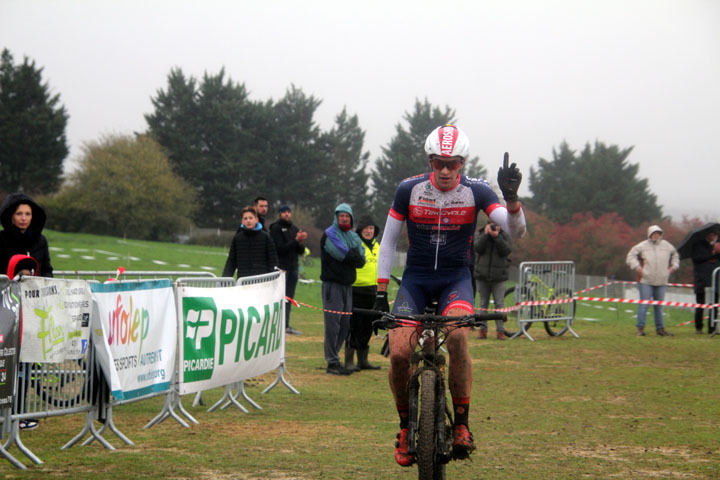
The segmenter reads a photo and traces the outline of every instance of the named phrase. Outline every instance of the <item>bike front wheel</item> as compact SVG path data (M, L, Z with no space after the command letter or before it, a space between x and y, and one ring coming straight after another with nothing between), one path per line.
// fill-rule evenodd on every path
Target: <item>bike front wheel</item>
M417 453L418 475L419 480L445 480L445 465L439 461L439 454L436 450L437 442L435 425L437 416L436 408L443 408L443 405L436 405L436 397L437 379L436 372L432 370L426 370L421 373L420 380L420 391L419 396L420 402L417 441Z

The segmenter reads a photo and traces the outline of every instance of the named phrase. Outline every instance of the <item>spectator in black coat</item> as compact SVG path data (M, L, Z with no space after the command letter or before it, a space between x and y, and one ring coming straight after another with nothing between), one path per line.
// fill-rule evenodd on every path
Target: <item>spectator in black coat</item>
M253 206L243 207L241 213L242 225L232 240L227 260L223 272L223 277L233 277L237 270L237 278L268 273L272 272L278 265L278 258L275 246L268 233L264 231Z
M0 233L0 273L7 274L8 264L12 256L17 254L33 256L39 265L39 271L33 273L39 276L48 277L53 277L53 269L50 259L48 241L42 233L46 220L46 215L44 210L28 196L23 193L14 193L6 197L0 208L0 222L4 228ZM32 273L28 271L21 272L27 275Z
M303 254L305 247L303 243L307 237L307 233L301 230L291 222L292 215L291 208L287 205L282 205L278 211L281 218L270 226L270 235L276 247L278 255L280 269L284 270L286 274L286 296L290 298L294 298L297 284L299 279L298 255ZM285 306L285 312L286 334L301 335L302 332L295 329L290 326L290 320L291 302L286 301Z
M3 229L0 233L0 273L12 276L17 273L47 277L53 277L53 269L50 259L48 241L42 233L46 220L46 215L43 209L28 196L23 193L14 193L7 196L0 207L0 219ZM8 265L13 255L27 255L32 257L37 261L38 271L32 272L19 264L20 271L16 270L12 275L8 271ZM19 421L19 428L23 430L32 430L38 427L38 419L27 418ZM24 395L19 395L18 400L18 411L23 411ZM28 377L23 378L25 392L29 388Z

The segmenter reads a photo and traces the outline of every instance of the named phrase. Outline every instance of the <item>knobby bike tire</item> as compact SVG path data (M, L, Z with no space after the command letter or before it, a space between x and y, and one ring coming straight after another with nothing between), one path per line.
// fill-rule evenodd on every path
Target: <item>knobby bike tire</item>
M435 451L436 447L435 431L436 407L440 408L443 406L436 406L436 372L432 370L426 370L421 373L420 382L420 391L419 396L420 402L417 439L417 453L418 475L419 480L445 480L445 465L439 462Z
M548 335L555 337L563 335L568 329L568 323L563 319L560 323L553 321L544 322L545 329ZM553 295L553 299L557 299L572 298L573 292L569 289L559 289L556 294ZM559 315L564 313L564 304L556 306L551 306L551 311L556 311ZM576 302L574 300L571 305L571 315L573 319L575 315Z

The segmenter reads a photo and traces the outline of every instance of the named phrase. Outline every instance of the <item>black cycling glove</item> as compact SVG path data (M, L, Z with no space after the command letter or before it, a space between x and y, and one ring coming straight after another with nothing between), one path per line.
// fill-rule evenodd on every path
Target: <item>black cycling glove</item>
M518 197L517 192L522 179L522 175L515 162L508 166L509 160L509 154L506 152L504 156L503 165L498 172L497 181L500 189L506 202L513 202L518 201Z
M390 309L388 301L388 293L385 291L377 291L375 301L372 309L375 310L389 313Z

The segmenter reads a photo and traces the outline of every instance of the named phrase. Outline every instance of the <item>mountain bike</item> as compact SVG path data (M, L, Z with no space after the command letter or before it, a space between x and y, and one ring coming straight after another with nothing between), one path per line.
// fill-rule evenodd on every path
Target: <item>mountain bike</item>
M573 293L570 288L562 287L556 288L556 275L550 276L549 283L544 280L542 275L533 272L523 285L516 285L508 288L505 293L505 302L506 306L528 301L529 302L573 299ZM569 312L565 303L526 306L524 312L530 312L525 322L520 316L518 320L522 331L515 333L515 337L531 328L533 321L543 319L543 324L548 335L555 337L563 335L570 328L570 324L567 320L569 316L571 321L575 315L576 302L572 300ZM554 273L546 270L542 274ZM556 272L561 275L565 272Z
M444 345L448 333L454 329L481 325L481 321L505 319L505 313L485 313L456 317L445 316L429 313L408 315L353 308L353 312L381 318L373 321L373 327L389 330L400 327L413 327L417 345L411 357L411 365L408 437L408 453L416 455L418 470L418 479L423 480L445 480L445 466L452 458L452 441L453 411L448 408L445 375L446 360L440 349Z

